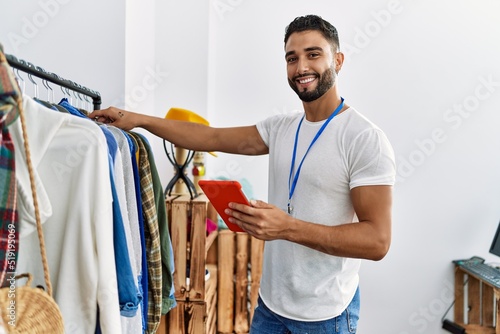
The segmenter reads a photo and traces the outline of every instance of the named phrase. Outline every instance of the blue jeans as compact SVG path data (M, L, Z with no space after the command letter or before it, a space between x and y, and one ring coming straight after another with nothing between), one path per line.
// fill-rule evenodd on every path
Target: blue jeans
M356 333L359 316L360 304L359 288L358 288L351 302L342 314L334 318L322 321L307 322L294 320L282 317L269 310L259 297L257 306L255 310L251 325L250 334L329 334L333 333L346 334Z

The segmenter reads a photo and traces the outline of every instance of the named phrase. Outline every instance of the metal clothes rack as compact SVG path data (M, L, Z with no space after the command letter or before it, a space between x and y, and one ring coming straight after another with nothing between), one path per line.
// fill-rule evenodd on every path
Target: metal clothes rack
M69 80L64 79L53 73L47 72L43 68L36 66L29 62L22 60L18 59L14 56L6 54L6 58L10 66L17 69L60 86L71 90L92 98L93 102L93 106L94 110L100 109L101 102L102 102L101 98L100 93L95 91Z

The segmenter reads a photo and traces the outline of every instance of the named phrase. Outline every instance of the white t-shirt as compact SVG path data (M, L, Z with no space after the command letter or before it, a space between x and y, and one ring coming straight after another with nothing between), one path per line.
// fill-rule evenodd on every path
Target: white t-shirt
M393 185L395 181L395 160L391 145L382 130L372 123L352 107L332 119L305 158L292 199L293 214L296 218L306 221L330 226L350 223L356 220L350 197L350 190L355 187L370 185ZM358 273L360 265L360 259L338 257L326 254L298 244L282 240L266 241L264 253L263 273L260 288L260 296L270 309L281 316L302 321L317 321L329 319L340 315L350 302L356 291L359 281ZM297 128L303 113L296 113L271 117L257 124L257 129L269 149L269 203L286 210L288 204L290 167ZM325 121L311 122L304 119L299 133L295 166L296 170L314 137Z

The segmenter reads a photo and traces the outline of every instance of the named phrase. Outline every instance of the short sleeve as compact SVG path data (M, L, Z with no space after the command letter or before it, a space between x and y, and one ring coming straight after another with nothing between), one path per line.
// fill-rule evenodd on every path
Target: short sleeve
M396 174L395 158L393 149L386 135L378 128L369 128L360 133L355 139L348 151L348 162L350 179L349 184L351 189L359 186L374 185L394 185Z

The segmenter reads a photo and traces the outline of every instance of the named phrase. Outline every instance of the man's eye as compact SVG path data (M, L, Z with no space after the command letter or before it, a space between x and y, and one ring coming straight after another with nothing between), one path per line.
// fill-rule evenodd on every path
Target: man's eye
M294 57L289 57L291 58L287 58L287 63L291 63L295 61L297 59Z
M310 56L308 57L315 58L319 56L319 54L317 53L312 53L308 55Z

